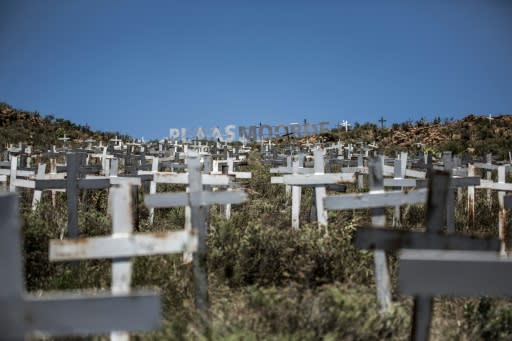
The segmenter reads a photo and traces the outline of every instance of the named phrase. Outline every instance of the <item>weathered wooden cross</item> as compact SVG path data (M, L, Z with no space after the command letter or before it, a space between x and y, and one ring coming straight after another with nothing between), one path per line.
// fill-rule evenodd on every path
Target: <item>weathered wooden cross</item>
M188 180L189 192L177 193L162 193L152 194L145 197L145 204L149 207L158 208L190 206L191 210L191 224L193 229L197 232L198 240L197 250L193 255L193 269L195 300L195 305L198 311L199 317L199 325L204 335L209 335L209 325L208 283L207 268L207 214L208 206L214 204L241 203L247 200L247 194L241 191L225 191L211 192L203 190L203 175L200 171L200 161L198 157L193 156L188 158Z
M128 294L130 290L132 267L131 257L184 252L194 252L197 246L197 236L195 231L162 232L133 234L133 226L131 210L131 189L129 183L122 183L121 185L113 187L111 191L112 199L112 216L113 232L112 236L106 236L68 240L51 240L49 253L50 261L80 260L89 259L112 258L112 291L113 295L122 294ZM113 332L110 339L120 341L129 339L129 334L125 332Z
M499 237L502 243L501 248L502 254L505 254L506 250L505 242L508 238L508 231L506 227L506 223L507 211L504 205L504 199L506 192L512 192L512 183L506 183L506 171L507 166L501 165L502 166L497 166L498 180L496 183L491 180L481 180L480 185L476 188L482 188L490 190L498 190L498 202L499 206L498 211L498 225ZM473 206L472 210L474 211L474 199L473 202Z
M376 159L369 160L369 179L370 193L364 193L348 194L336 196L328 196L324 200L326 210L341 210L371 208L372 212L372 224L377 228L383 228L385 225L385 214L384 207L409 204L420 204L426 202L427 195L427 191L423 189L406 193L399 191L384 191L383 171L384 163L384 158L381 156ZM377 296L381 309L385 310L389 309L391 302L391 295L386 258L384 251L377 249L374 255L377 286Z
M464 250L499 251L500 243L498 239L478 239L470 237L452 234L446 234L442 232L447 199L451 181L449 172L439 171L433 171L430 183L427 205L426 232L415 232L400 230L380 229L372 227L358 227L355 246L362 249L394 251L399 249ZM431 311L432 301L431 297L423 296L415 301L414 324L420 327L415 330L425 330L425 324L430 324L431 315L425 315L425 311ZM421 333L412 337L416 340L424 340Z
M189 184L189 173L161 172L158 171L159 157L154 157L152 164L152 171L138 171L138 175L142 176L146 176L152 179L150 187L150 195L156 194L157 190L157 184L180 184L185 185ZM230 182L230 176L224 175L201 174L203 185L218 186L227 186ZM150 222L152 225L154 218L154 207L150 207Z
M496 252L474 251L409 250L408 250L404 250L399 257L398 264L399 271L398 278L398 293L414 296L415 304L414 320L410 339L417 341L428 341L430 325L432 313L432 296L512 296L512 288L510 284L512 280L512 259L500 257Z
M299 164L298 160L294 161L294 173L285 175L282 177L271 177L271 184L284 184L292 186L292 228L296 229L299 228L299 222L301 195L301 189L306 186L315 187L315 193L317 209L317 216L319 227L327 227L327 213L323 206L323 200L326 192L325 185L329 184L350 183L355 183L355 173L324 173L324 167L323 150L318 149L314 151L314 157L315 161L313 174L298 174Z
M18 170L18 157L13 155L10 162L10 169L0 169L0 174L3 175L9 176L9 192L15 192L17 187L33 188L33 182L27 178L35 176L35 172L31 170ZM18 176L23 178L21 180Z
M67 165L67 174L66 179L35 180L35 190L66 189L68 212L68 221L67 225L70 238L75 238L79 236L78 226L78 195L80 189L99 189L108 188L110 185L110 178L94 179L81 179L79 175L79 167L81 154L75 153L69 153L66 155Z
M158 327L160 318L160 298L158 292L142 292L116 295L104 294L88 295L72 292L65 292L42 295L25 293L22 253L21 228L18 216L18 198L16 194L10 193L0 194L0 254L0 275L2 282L0 289L0 338L8 340L23 340L31 335L51 335L55 336L95 334L108 332L112 330L133 330L148 331Z
M455 232L455 189L459 190L465 187L471 187L480 185L480 177L474 176L469 176L469 173L465 171L463 172L457 172L456 167L457 161L452 158L451 153L443 153L443 169L451 175L446 201L446 212L445 212L447 232L451 233ZM468 173L468 176L463 176L463 173Z

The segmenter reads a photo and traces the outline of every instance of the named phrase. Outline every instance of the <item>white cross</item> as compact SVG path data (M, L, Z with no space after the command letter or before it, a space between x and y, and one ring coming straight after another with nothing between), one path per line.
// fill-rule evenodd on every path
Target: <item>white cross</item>
M70 140L70 138L66 136L66 135L65 133L63 137L58 139L59 140L63 141L65 143Z
M8 340L22 340L36 333L42 333L49 336L84 335L103 333L113 330L131 330L148 331L158 327L160 318L160 298L157 292L140 292L131 294L124 294L113 296L105 293L84 295L76 292L64 292L41 295L25 293L21 240L21 226L18 216L18 196L12 193L0 194L0 267L0 277L2 281L0 288L0 324L1 338Z
M292 187L292 228L299 228L300 203L301 199L301 187L306 186L310 186L315 187L315 191L315 195L317 199L317 217L319 226L327 226L327 215L323 208L323 204L322 200L325 195L325 185L329 184L344 183L355 183L355 173L324 173L324 154L323 150L318 149L314 151L315 163L314 168L309 169L304 167L302 172L299 166L299 160L293 161L292 174L286 174L281 177L271 177L271 184L284 184ZM287 171L287 168L280 167L275 171ZM317 191L316 188L321 188Z
M352 125L347 122L349 121L343 120L341 124L342 126L343 127L344 127L346 131L348 131L348 127Z
M231 191L222 191L214 192L204 191L203 186L202 175L200 171L200 161L198 157L193 156L188 158L188 178L189 192L179 193L159 193L146 196L144 200L147 207L160 208L189 206L191 211L191 226L196 229L198 240L198 245L197 250L194 254L193 259L194 291L195 304L198 311L200 328L202 333L206 333L208 329L208 279L206 266L207 246L206 242L207 238L207 206L214 204L218 204L241 203L247 200L247 194L242 191L235 190Z
M78 240L51 240L49 253L50 261L78 260L89 259L112 258L112 293L116 295L130 293L132 266L130 257L195 251L197 247L197 236L191 231L144 233L133 234L133 226L131 208L131 185L126 182L117 187L112 188L112 214L113 232L112 236L85 238ZM112 340L129 340L129 334L125 332L114 332L110 334Z

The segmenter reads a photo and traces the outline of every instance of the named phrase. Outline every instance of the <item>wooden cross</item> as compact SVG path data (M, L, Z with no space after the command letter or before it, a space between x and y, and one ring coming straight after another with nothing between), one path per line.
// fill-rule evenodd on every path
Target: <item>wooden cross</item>
M160 172L158 170L159 166L159 157L154 157L152 163L152 167L151 171L138 171L138 176L147 176L147 179L151 179L149 195L157 194L157 184L161 183L170 184L181 184L185 185L189 183L189 173ZM203 185L218 186L228 186L230 183L230 176L222 175L201 174ZM151 224L153 224L154 218L154 207L149 207L150 214L149 218Z
M108 294L85 295L73 292L64 292L42 295L25 293L22 253L21 226L18 216L18 196L12 193L2 193L0 197L0 268L0 277L2 281L0 288L0 322L1 338L8 340L23 340L36 332L55 336L96 334L103 333L113 330L133 330L148 331L158 327L160 318L160 295L155 292L140 292L113 296Z
M355 246L364 249L392 251L400 249L463 250L498 251L500 246L499 239L477 239L459 235L443 233L443 219L446 207L446 203L451 180L450 173L442 171L433 171L428 194L426 222L426 232L414 232L399 230L386 230L369 227L361 227L357 230ZM432 315L425 313L431 311L432 303L431 297L423 296L415 299L413 323L418 327L413 329L412 340L425 340L424 330L428 330Z
M395 160L394 171L394 179L405 179L405 174L407 163L407 153L401 151L399 159ZM393 226L396 227L401 225L401 219L400 221L401 216L400 211L401 207L397 204L394 208L393 219ZM403 187L395 187L396 190L403 190Z
M502 242L501 246L501 250L502 254L505 254L506 250L505 242L508 238L508 231L506 227L506 223L507 211L504 205L504 199L506 192L512 192L512 183L506 183L506 170L507 166L501 165L502 166L497 166L498 180L496 183L488 180L481 180L480 186L476 188L484 188L490 190L498 190L498 205L499 203L498 214L499 220L498 224L499 238ZM473 206L474 208L474 201Z
M485 163L481 162L473 162L475 169L485 169L486 171L486 176L485 180L492 181L492 173L495 169L496 171L498 167L499 166L492 164L492 154L490 154L492 153L486 154L486 161ZM491 203L491 189L487 189L487 201L490 206Z
M380 120L379 121L381 124L381 129L385 128L384 127L384 123L388 121L386 120L381 116Z
M348 129L348 127L352 125L347 122L349 121L343 120L341 124L345 129L347 133Z
M68 218L68 224L67 224L69 236L72 238L76 238L79 234L78 227L78 195L80 189L99 189L108 188L110 185L110 178L94 179L80 179L79 176L80 171L79 167L81 154L76 153L69 153L66 155L67 165L67 175L66 179L35 180L35 190L61 189L65 189L67 194Z
M58 140L63 141L63 145L65 149L66 147L66 145L70 139L70 138L66 136L66 134L63 134L65 135L61 138L58 138Z
M454 176L452 173L455 167L455 164L450 154L446 153L443 156L443 165L445 171L452 175L450 179L450 188L447 193L446 204L446 222L447 232L451 233L455 232L455 194L454 190L460 188L472 186L476 186L480 185L480 178L475 176Z
M379 158L370 160L369 165L369 179L370 193L364 193L350 194L335 196L329 196L324 198L324 205L327 210L341 210L370 208L372 211L372 223L374 227L381 228L385 226L385 216L384 207L398 205L426 203L427 191L423 189L406 193L399 191L384 191L383 170L384 164L384 160L381 155ZM391 297L388 272L384 250L378 250L375 253L375 266L377 285L377 295L381 309L386 310L390 308Z
M15 192L17 187L34 188L33 183L28 178L34 176L35 172L31 170L18 170L18 157L13 155L10 162L10 170L4 169L0 169L0 174L9 176L9 192ZM18 176L25 178L23 179L19 179Z
M119 186L113 187L111 192L112 198L112 214L113 232L112 236L107 236L66 240L50 240L49 261L81 260L89 259L112 258L112 291L113 295L124 294L130 293L132 266L131 257L173 253L192 252L197 249L197 237L195 231L161 232L133 234L133 226L131 210L131 189L129 183L124 183ZM111 340L129 340L129 333L116 331L111 333Z
M228 156L226 162L227 160L227 167L223 169L222 174L230 176L231 178L240 179L249 179L252 177L252 173L248 172L234 171L234 158ZM231 204L226 204L225 207L225 216L228 220L231 216ZM210 173L211 174L218 174L217 172L207 171L206 174ZM228 187L227 191L231 191L231 187ZM213 161L214 165L214 171L215 169L215 160ZM205 165L205 171L206 169L206 163ZM230 184L231 186L231 182L230 180Z
M387 230L373 229L371 226L358 228L356 239L356 246L362 249L380 249L388 251L393 251L404 248L411 249L448 249L471 250L499 250L500 243L498 239L477 239L470 237L453 234L452 233L446 234L442 232L444 224L444 211L446 207L447 193L450 189L450 177L447 172L439 171L434 171L433 176L429 185L426 222L426 232L416 232L400 230ZM393 198L387 200L392 202L397 199ZM389 196L392 192L385 192ZM411 192L407 195L410 195L415 192ZM349 202L343 205L348 206ZM417 191L417 193L422 193L422 191Z
M199 158L195 156L188 157L188 180L189 192L179 193L162 193L152 194L145 197L145 202L146 206L154 208L164 208L171 207L190 206L191 214L191 226L197 231L198 241L197 251L193 255L193 269L195 300L195 305L199 314L199 320L200 326L204 335L209 335L209 329L208 324L209 318L207 260L207 212L208 206L214 204L241 203L247 200L247 194L241 191L225 191L211 192L203 190L203 176L200 171L200 162Z
M308 186L315 187L315 195L317 206L317 216L319 227L327 227L327 214L323 208L323 204L322 200L325 195L325 185L329 184L350 183L355 183L355 173L324 173L324 167L323 150L317 149L314 154L315 160L314 174L299 174L299 160L294 161L294 174L288 174L281 177L272 177L270 182L274 184L281 183L292 186L292 228L299 229L300 204L302 187ZM316 188L319 187L318 192Z
M512 277L512 259L500 257L496 252L417 250L403 250L399 258L398 292L404 294L413 296L416 304L415 315L411 339L417 341L428 341L432 312L432 297L440 295L445 296L512 296L512 288L510 284Z

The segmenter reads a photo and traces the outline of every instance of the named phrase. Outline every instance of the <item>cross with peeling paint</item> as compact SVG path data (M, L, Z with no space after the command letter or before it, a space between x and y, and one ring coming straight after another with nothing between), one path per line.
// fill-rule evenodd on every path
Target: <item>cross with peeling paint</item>
M112 236L106 236L68 240L51 240L49 253L50 261L80 260L87 259L112 258L112 291L114 295L130 293L132 265L131 257L173 253L192 252L196 250L197 244L197 237L194 231L162 232L133 234L133 226L131 210L131 189L129 183L122 183L121 185L113 187L111 192L112 198L112 214L113 232ZM117 331L111 333L111 340L120 341L129 340L129 333Z
M200 169L200 162L199 158L195 156L188 157L188 178L189 192L179 193L159 193L146 196L145 201L146 206L156 208L190 206L191 210L191 224L193 229L197 231L198 241L197 249L193 256L193 268L195 299L195 304L199 318L199 324L202 334L209 338L209 312L208 295L207 256L207 209L209 205L216 204L226 204L230 203L235 204L241 203L247 200L247 194L242 191L222 191L214 192L204 191L203 186L203 179Z
M26 293L24 281L22 253L21 226L18 216L18 195L11 193L0 194L0 267L0 277L2 281L0 288L0 338L8 340L24 340L34 334L42 334L52 336L87 335L104 333L113 330L148 331L158 328L160 319L160 295L156 292L137 292L130 294L111 295L106 293L86 294L74 292L61 292L43 295Z

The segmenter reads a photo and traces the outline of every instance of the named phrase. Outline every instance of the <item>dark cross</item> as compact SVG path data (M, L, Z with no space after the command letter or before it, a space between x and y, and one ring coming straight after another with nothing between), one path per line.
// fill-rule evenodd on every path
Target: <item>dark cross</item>
M103 293L99 294L87 295L75 292L62 292L43 295L26 293L25 289L22 253L22 241L21 226L18 216L18 195L10 193L0 194L0 263L0 277L2 281L0 288L0 322L1 338L7 340L24 340L35 332L50 336L85 335L104 333L113 330L127 330L148 331L159 327L160 315L160 295L155 292L140 292L129 294L120 294L115 296Z
M102 189L110 187L110 180L108 177L100 179L84 179L80 178L81 173L86 173L80 170L80 160L83 156L83 154L71 153L66 154L67 166L67 174L66 179L35 180L35 190L65 189L67 194L68 218L68 232L70 238L77 238L79 234L78 227L78 195L80 189Z
M472 186L480 186L480 178L475 176L459 177L451 176L450 184L450 188L447 193L446 204L446 222L447 232L451 233L455 232L455 189ZM452 174L456 164L450 153L443 153L443 158L444 170L450 174Z
M400 230L382 229L371 227L358 227L355 244L357 248L364 249L394 251L401 249L459 250L499 251L501 242L497 239L478 239L459 235L443 233L443 224L446 205L451 180L450 173L442 171L433 171L430 183L427 203L426 232L413 232ZM433 302L431 295L420 295L415 298L412 335L412 340L427 340Z
M433 296L463 296L467 297L476 296L498 297L507 296L512 296L512 288L509 284L512 280L512 260L499 256L496 252L412 250L404 250L398 259L398 292L402 294L413 295L416 301L425 302L420 309L416 309L417 315L423 316L415 318L413 327L414 333L413 340L419 341L428 340Z
M385 128L384 127L384 123L388 121L386 120L382 117L381 117L379 121L381 124L381 129Z

